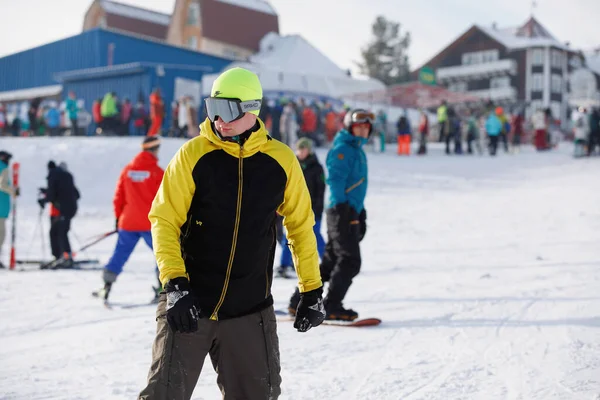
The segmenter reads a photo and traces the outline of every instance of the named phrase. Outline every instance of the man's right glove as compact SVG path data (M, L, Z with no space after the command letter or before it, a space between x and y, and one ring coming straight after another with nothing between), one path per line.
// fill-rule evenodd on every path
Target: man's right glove
M360 230L359 237L359 241L362 241L365 235L367 230L366 219L366 209L363 208L363 209L359 215Z
M295 320L293 326L300 332L305 332L312 328L321 324L325 318L325 311L322 298L322 287L311 291L300 294L300 300L296 312Z
M194 295L191 292L190 284L187 278L181 277L170 280L164 287L166 292L167 300L166 311L167 309L167 320L172 330L176 332L185 333L192 333L197 331L198 327L198 320L200 317L200 311L196 304Z

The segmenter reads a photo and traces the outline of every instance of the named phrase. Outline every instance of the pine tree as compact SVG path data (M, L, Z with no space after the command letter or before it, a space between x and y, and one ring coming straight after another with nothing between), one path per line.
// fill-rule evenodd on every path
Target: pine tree
M408 32L403 35L400 32L400 23L388 20L382 16L378 16L372 26L373 39L361 52L363 61L357 64L361 73L381 81L387 85L395 84L405 82L409 79L410 69L409 64L408 49L410 45L410 33Z

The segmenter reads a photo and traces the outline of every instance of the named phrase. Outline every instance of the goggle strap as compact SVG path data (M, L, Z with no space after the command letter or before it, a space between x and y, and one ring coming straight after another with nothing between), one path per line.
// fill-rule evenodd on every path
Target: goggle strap
M243 112L255 111L259 111L261 109L261 105L262 101L260 100L248 100L250 101L240 102L239 104Z

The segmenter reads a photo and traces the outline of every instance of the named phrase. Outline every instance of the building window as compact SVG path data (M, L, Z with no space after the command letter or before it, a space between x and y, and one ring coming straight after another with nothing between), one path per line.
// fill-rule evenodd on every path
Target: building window
M562 87L562 77L559 75L553 74L551 77L551 87L552 93L561 93L563 92Z
M191 49L197 50L198 48L198 38L195 36L189 36L187 40L187 47Z
M497 61L499 58L499 51L496 49L491 50L476 52L464 53L462 56L462 64L465 65L479 64L484 63Z
M463 81L459 82L454 82L449 84L448 86L448 90L454 92L465 92L468 90L468 86L466 81Z
M551 55L551 66L557 68L562 68L562 64L563 56L562 52L556 50L552 50Z
M490 80L490 88L493 89L510 87L511 85L510 77L506 76L501 76L499 77L495 77Z
M191 2L193 3L189 4L186 23L189 26L196 26L200 25L200 4L195 2Z
M537 49L533 49L532 54L532 65L536 66L540 66L544 64L543 57L543 49L539 49L535 48Z
M532 91L543 91L543 74L537 73L533 74L532 75Z
M499 51L497 50L489 50L487 51L483 51L482 54L482 63L498 61L499 57Z

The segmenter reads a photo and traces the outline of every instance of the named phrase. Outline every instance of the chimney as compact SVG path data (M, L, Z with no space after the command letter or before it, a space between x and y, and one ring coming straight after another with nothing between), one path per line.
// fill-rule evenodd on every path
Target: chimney
M493 23L492 21L492 29L497 30L497 24L495 20Z

